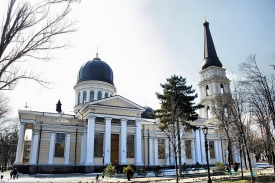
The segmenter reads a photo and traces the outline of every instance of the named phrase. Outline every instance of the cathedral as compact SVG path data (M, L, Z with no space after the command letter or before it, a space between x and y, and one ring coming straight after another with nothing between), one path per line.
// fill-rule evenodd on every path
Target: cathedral
M79 70L76 84L73 86L75 91L75 105L73 109L74 115L63 113L60 100L56 106L56 113L43 111L19 110L20 130L14 167L18 168L19 172L32 174L41 173L71 173L76 172L80 173L101 172L106 165L110 163L120 170L125 166L130 165L136 168L141 167L145 168L159 166L174 167L175 163L175 159L170 147L169 142L166 135L157 128L158 121L149 117L147 113L153 110L148 107L143 107L122 96L118 95L114 80L114 74L112 68L96 54L95 58L83 64ZM199 93L200 99L200 104L205 106L198 111L200 118L191 124L197 126L197 130L189 132L182 130L182 134L185 134L183 142L182 152L180 162L188 164L194 164L197 162L201 164L206 164L206 156L204 135L202 129L205 124L209 128L207 137L209 145L208 157L210 165L220 162L227 163L227 157L226 144L224 144L222 137L214 133L214 127L208 122L212 118L211 111L211 104L210 99L214 94L229 92L230 85L230 81L226 76L226 70L218 58L209 28L209 24L206 20L204 24L204 59L200 73L201 79L198 84L200 89ZM233 160L239 162L239 157L237 153L233 153ZM26 130L31 131L31 136L26 134Z

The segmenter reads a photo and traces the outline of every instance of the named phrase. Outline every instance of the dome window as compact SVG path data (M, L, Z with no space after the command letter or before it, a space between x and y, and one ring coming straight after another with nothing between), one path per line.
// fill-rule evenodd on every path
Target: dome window
M108 98L108 94L109 93L105 92L105 98Z
M224 87L222 83L220 85L220 89L222 90L220 90L223 95L224 93Z
M206 96L210 95L209 94L209 87L210 86L206 85Z
M207 106L207 119L210 119L210 108L211 107Z
M78 103L76 104L80 105L80 91L78 94Z
M90 101L94 101L94 91L90 91Z
M83 102L81 103L85 104L86 102L87 92L85 90L83 93Z
M102 99L102 92L100 91L98 91L98 95L97 99L100 100Z

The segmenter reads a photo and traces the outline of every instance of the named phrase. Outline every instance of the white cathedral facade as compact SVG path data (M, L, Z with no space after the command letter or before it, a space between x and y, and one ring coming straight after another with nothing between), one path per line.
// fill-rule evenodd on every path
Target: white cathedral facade
M157 128L158 121L149 117L147 113L153 109L141 106L117 94L112 69L108 64L97 57L87 62L80 69L77 78L77 82L74 86L75 94L75 102L74 111L75 115L65 114L61 112L61 103L56 104L58 113L53 113L42 111L19 110L20 130L16 155L14 166L18 168L19 172L32 174L39 173L101 172L104 166L111 163L121 170L123 166L132 165L136 167L175 166L174 156L169 147L169 142L164 133L160 132ZM200 101L205 107L199 110L200 118L192 123L198 129L189 133L184 137L181 158L181 163L194 164L197 162L201 164L206 164L206 154L204 144L204 136L202 129L207 122L211 117L211 107L210 103L211 96L220 93L229 92L230 85L230 81L226 76L225 69L222 65L217 56L209 28L209 22L204 22L205 42L204 58L199 85L200 89L199 93ZM222 143L222 137L214 133L214 127L209 126L209 132L207 137L209 144L209 163L214 165L217 161L227 163L227 158L226 145ZM238 162L239 158L238 153L233 153L233 159ZM31 130L32 137L27 137L26 130Z

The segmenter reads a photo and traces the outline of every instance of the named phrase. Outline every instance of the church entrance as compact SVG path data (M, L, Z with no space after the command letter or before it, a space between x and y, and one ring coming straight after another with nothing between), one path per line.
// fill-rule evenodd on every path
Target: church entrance
M119 134L111 134L111 161L112 165L118 165L119 163Z

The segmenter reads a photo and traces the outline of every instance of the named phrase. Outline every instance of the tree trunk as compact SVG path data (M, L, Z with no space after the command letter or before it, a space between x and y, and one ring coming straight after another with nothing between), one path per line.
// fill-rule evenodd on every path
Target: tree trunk
M182 169L181 154L181 143L180 132L179 121L178 120L176 121L177 125L177 136L178 144L177 142L178 147L178 151L179 163L179 175L181 179L182 176L182 170L180 169Z
M254 183L254 178L252 174L253 172L252 168L251 161L249 154L249 151L247 145L246 139L244 136L244 143L246 152L249 165L251 180L251 182Z

